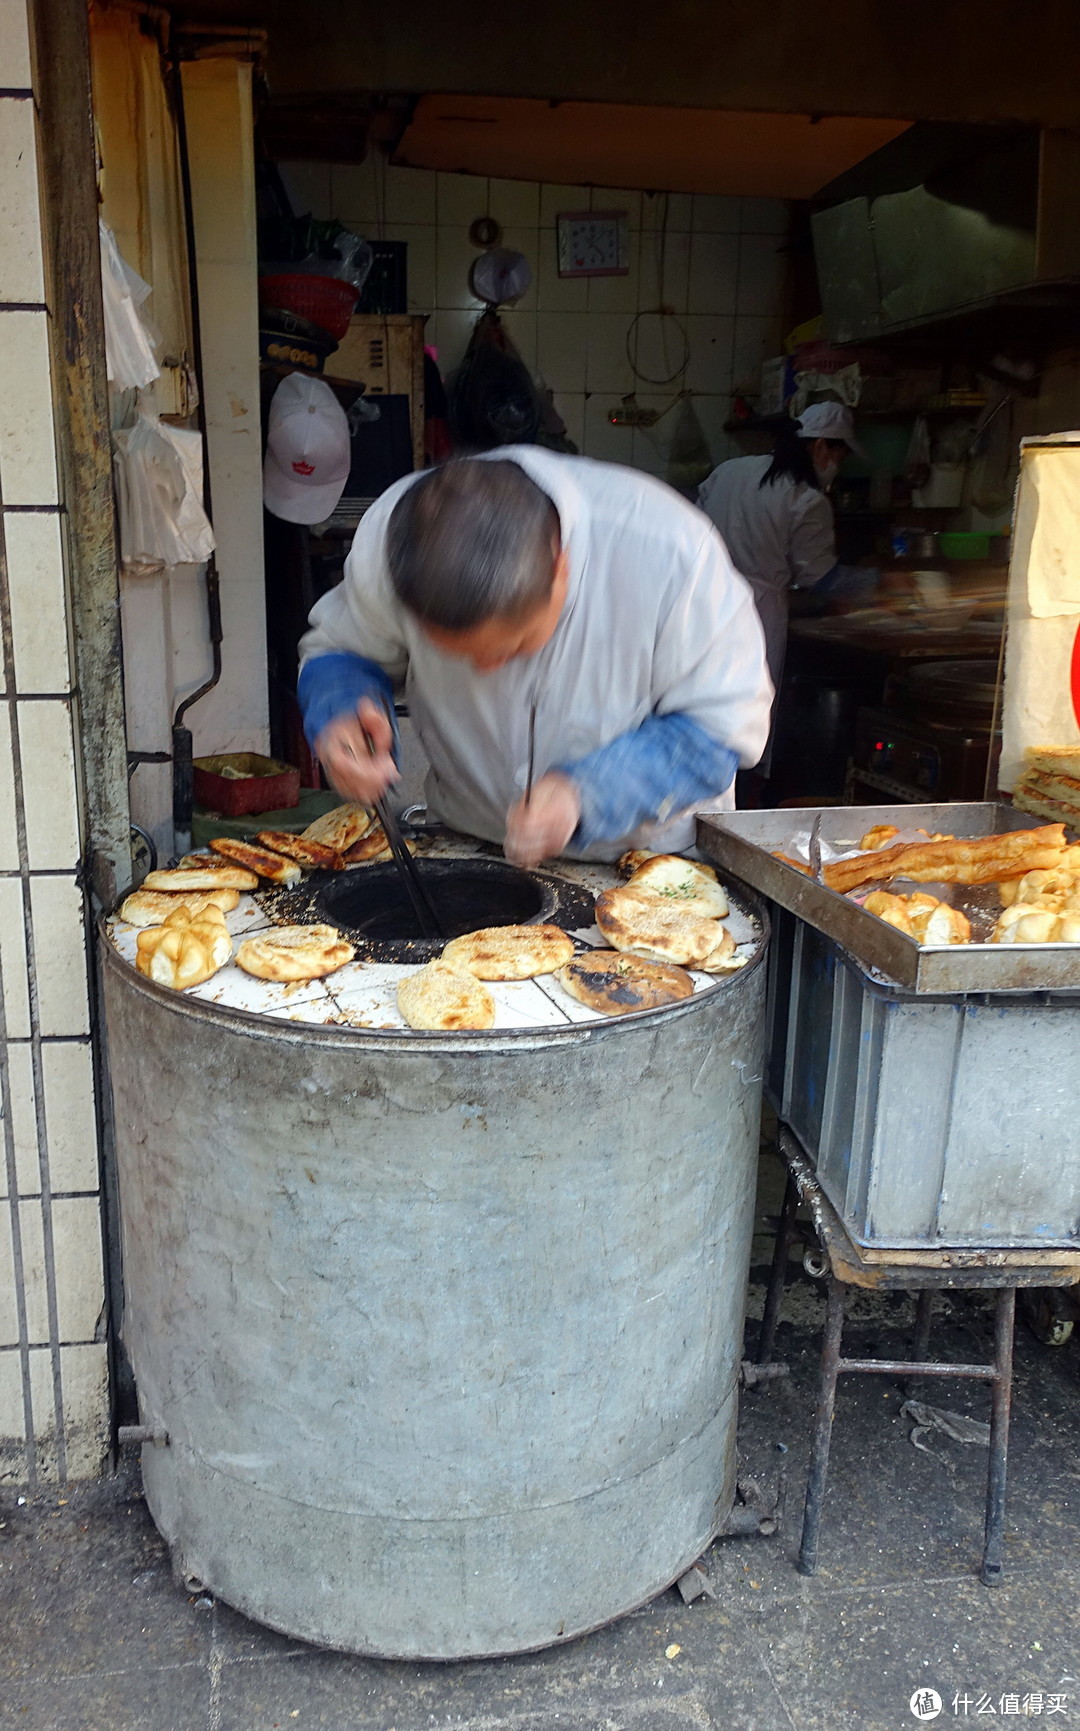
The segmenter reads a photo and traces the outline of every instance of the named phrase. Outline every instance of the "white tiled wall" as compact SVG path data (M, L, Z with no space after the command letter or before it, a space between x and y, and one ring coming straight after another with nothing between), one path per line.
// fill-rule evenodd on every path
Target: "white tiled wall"
M37 119L32 90L25 0L0 0L0 405L0 1081L3 1143L0 1147L0 1484L92 1475L101 1468L107 1430L107 1367L100 1319L104 1302L101 1223L83 900L76 873L81 851L77 761L77 704L72 692L64 553L66 522L58 489L49 364L49 321L43 265L37 170Z
M586 455L632 464L663 475L681 389L688 387L715 463L739 452L723 430L735 389L756 391L762 358L776 352L785 326L787 205L781 201L538 184L393 167L375 152L360 167L310 163L283 165L283 176L296 212L335 217L364 235L408 242L409 311L430 313L428 331L444 373L460 360L479 306L468 288L468 269L478 254L467 233L476 216L492 215L503 228L503 244L524 252L533 268L533 285L520 302L502 316L524 358L551 387L570 436ZM631 267L627 277L562 280L557 275L555 221L559 211L589 209L627 211ZM608 412L633 390L639 403L665 416L650 430L611 427ZM649 383L681 369L669 384ZM659 318L660 305L670 308L672 317Z

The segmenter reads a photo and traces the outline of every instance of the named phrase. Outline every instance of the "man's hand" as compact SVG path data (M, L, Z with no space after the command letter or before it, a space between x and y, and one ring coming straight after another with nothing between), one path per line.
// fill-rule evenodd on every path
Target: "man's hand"
M399 780L399 773L392 757L393 731L390 721L384 710L369 699L362 698L355 714L337 717L324 728L316 743L316 752L333 787L346 798L370 805ZM368 737L374 746L374 755L369 748Z
M576 785L568 776L552 771L544 776L533 786L530 802L518 801L509 812L504 850L508 859L521 866L534 866L544 859L559 855L573 834L581 818L581 801Z

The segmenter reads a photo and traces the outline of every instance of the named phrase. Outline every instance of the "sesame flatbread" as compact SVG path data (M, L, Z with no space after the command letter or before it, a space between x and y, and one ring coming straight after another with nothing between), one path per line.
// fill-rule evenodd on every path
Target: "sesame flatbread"
M256 934L242 943L237 952L237 964L252 976L273 981L303 981L322 977L350 962L355 954L354 947L342 939L337 929L329 925L293 926L275 928Z
M470 974L457 972L439 958L401 981L397 989L398 1008L408 1026L417 1030L440 1031L482 1030L493 1027L495 1018L495 1002L487 987Z
M367 834L374 820L367 808L357 803L346 803L315 819L302 833L303 840L317 843L339 853L343 853Z
M630 951L652 960L699 968L704 968L717 951L727 950L723 940L731 938L717 919L704 916L678 901L640 890L630 883L604 892L596 899L596 923L610 945L619 951ZM731 941L729 953L734 954L734 945Z
M551 925L526 925L484 928L451 940L443 950L441 959L456 970L469 973L481 980L505 981L522 980L554 972L572 959L574 952L573 941L563 930Z

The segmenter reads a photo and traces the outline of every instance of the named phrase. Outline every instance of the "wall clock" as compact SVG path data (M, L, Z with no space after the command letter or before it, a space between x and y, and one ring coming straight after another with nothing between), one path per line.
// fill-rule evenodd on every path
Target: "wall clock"
M629 274L627 235L627 213L623 211L580 211L559 213L557 219L558 275L562 277L616 276Z

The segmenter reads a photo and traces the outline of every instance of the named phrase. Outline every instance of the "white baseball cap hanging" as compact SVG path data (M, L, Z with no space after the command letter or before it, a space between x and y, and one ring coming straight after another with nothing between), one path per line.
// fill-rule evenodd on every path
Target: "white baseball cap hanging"
M307 525L322 522L331 516L340 499L351 468L350 436L345 413L331 388L323 380L295 372L281 380L270 405L264 472L264 500L267 510L286 521Z

